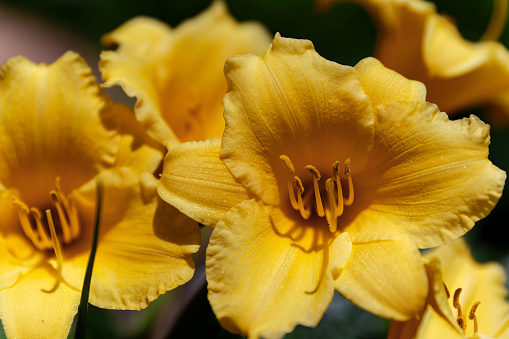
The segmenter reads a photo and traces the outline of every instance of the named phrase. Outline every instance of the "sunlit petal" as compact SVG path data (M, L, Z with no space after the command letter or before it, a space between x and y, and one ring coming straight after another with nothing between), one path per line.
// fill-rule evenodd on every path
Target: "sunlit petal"
M280 192L274 189L278 185L277 180L286 183L287 171L278 156L285 155L294 160L294 166L304 171L305 165L311 165L330 168L335 161L350 158L355 170L361 169L365 164L373 139L373 124L371 106L354 69L331 62L318 55L310 41L286 39L276 35L273 43L262 58L255 56L238 56L227 60L225 71L229 85L229 91L224 99L226 128L223 138L222 158L235 177L268 204L279 204ZM256 169L251 164L257 164Z
M424 305L428 287L426 273L418 251L414 244L397 241L380 241L365 243L353 243L353 250L346 266L342 271L339 277L335 282L336 289L343 295L357 305L377 315L398 320L409 319L417 315Z
M331 256L327 247L306 252L293 245L291 239L279 236L275 233L269 217L271 207L249 200L233 208L222 218L213 231L207 253L207 275L210 301L214 311L221 324L228 330L255 338L262 336L266 338L281 338L285 333L289 332L298 324L309 326L316 326L333 297L333 292L330 265L340 269L345 263L331 261L338 257Z
M193 276L194 264L190 255L199 249L200 233L197 223L179 213L176 209L159 200L156 193L157 180L147 172L139 182L134 172L125 168L117 171L102 172L100 179L103 183L103 209L100 228L101 230L95 262L90 295L90 303L99 307L115 309L142 309L161 294L186 282ZM94 207L90 202L90 197L94 195L93 185L85 186L75 197L82 211L88 209L86 222L90 224L79 243L65 251L66 259L63 264L62 274L64 279L74 286L82 284L92 235L93 211Z
M487 215L492 210L502 193L506 176L504 172L497 168L487 159L489 140L489 126L473 116L468 119L449 121L446 114L440 112L434 105L424 103L397 102L380 106L375 112L377 125L380 131L376 136L373 150L369 165L356 181L357 187L358 206L363 209L348 231L355 237L357 233L364 234L374 234L381 225L390 229L396 228L401 232L410 234L421 248L437 246L453 240L473 227L474 222ZM399 118L404 113L405 119Z
M181 210L185 210L188 216L205 225L213 227L223 215L230 209L241 202L250 198L248 191L236 181L225 165L219 158L221 139L213 139L204 142L186 143L170 150L165 159L163 171L158 188L158 192L162 199Z
M62 282L58 283L59 277L51 266L47 265L37 267L21 276L14 286L6 288L0 290L0 317L7 337L18 338L67 338L75 314L77 310L81 293L69 287Z

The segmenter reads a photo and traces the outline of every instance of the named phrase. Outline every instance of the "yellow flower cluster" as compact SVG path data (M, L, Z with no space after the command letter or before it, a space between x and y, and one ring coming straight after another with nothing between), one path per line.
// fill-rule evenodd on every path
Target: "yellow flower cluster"
M356 305L380 317L393 319L388 338L468 338L509 336L509 304L505 301L504 272L497 264L478 264L473 260L464 241L458 239L492 211L502 194L507 174L489 161L490 127L475 116L451 121L447 115L481 103L503 106L509 85L509 53L501 44L491 41L472 43L465 41L451 22L437 13L433 5L423 0L355 0L367 8L381 28L376 57L363 59L351 68L320 57L311 41L286 38L277 33L271 42L270 34L258 23L239 23L232 18L223 2L214 2L206 11L174 28L149 17L136 17L103 37L103 45L118 48L101 53L100 67L105 88L117 85L137 101L133 109L112 101L97 84L88 66L76 53L68 52L51 65L36 65L22 57L11 58L0 69L0 317L8 337L66 337L77 309L93 234L95 181L100 180L104 185L103 211L89 303L108 309L142 309L160 295L191 280L195 268L191 255L200 249L200 224L213 228L205 257L209 301L220 324L229 331L253 338L280 338L299 325L317 326L336 291ZM324 9L336 1L318 1ZM420 250L445 245L422 255Z

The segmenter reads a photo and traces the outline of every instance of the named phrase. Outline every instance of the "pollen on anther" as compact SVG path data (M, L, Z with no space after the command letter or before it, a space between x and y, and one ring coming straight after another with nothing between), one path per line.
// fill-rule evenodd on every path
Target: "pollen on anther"
M337 181L338 179L339 181L340 171L340 163L339 161L335 161L332 167L333 171L333 176L332 178Z
M280 155L280 157L279 157L285 164L287 168L289 174L291 174L295 173L295 169L289 157L285 155Z
M351 171L350 166L350 162L351 162L350 158L348 158L345 160L344 169L345 169L344 176L347 178L350 174Z
M321 178L321 175L319 171L313 166L312 165L308 165L304 167L318 180L322 179Z
M295 175L294 179L296 186L299 191L300 194L302 195L304 192L304 187L302 182L300 178L296 176Z

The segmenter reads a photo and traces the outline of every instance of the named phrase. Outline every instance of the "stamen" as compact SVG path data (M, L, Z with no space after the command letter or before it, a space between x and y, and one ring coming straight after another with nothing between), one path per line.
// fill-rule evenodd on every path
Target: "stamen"
M30 212L28 207L19 201L16 200L12 202L17 208L21 226L25 234L32 242L37 249L42 250L46 249L45 245L40 241L38 236L35 233L31 223L28 217Z
M459 288L455 291L453 299L453 306L458 310L457 321L464 333L466 333L467 324L466 321L465 317L462 315L462 311L461 306L459 302L459 298L462 290L463 289Z
M309 219L314 208L318 217L326 217L331 232L336 232L338 225L337 220L344 212L344 206L350 206L354 200L354 192L350 166L350 159L348 158L344 164L344 176L340 172L341 162L335 161L332 166L332 176L325 183L325 187L319 185L322 176L319 170L311 164L304 167L313 175L313 188L315 207L310 206L312 197L309 192L304 196L305 187L301 179L295 175L295 167L287 155L280 155L280 159L284 162L288 172L288 191L292 208L300 211L301 216L305 219ZM348 199L344 199L342 179L346 179L348 183ZM328 202L324 202L321 196L324 192L327 196Z
M326 188L327 196L329 203L329 212L328 221L330 232L335 232L337 229L337 219L338 215L337 214L338 210L334 195L334 181L332 178L328 178L326 182ZM341 204L341 208L343 207Z
M311 213L311 209L307 210L305 208L302 200L302 196L304 193L304 187L302 183L301 179L296 176L295 175L294 180L294 181L298 190L298 196L297 194L298 204L298 208L300 212L302 217L307 220L308 219L309 219Z
M292 175L295 173L295 169L291 161L288 156L284 155L280 155L280 159L284 162L287 168L289 174Z
M448 300L450 297L450 293L445 283L443 283L445 290L447 298Z
M333 164L332 168L333 172L333 176L332 177L335 181L339 181L340 176L339 172L340 163L341 162L337 161Z
M280 158L285 164L287 168L289 176L288 177L288 190L291 204L293 208L293 209L298 210L299 206L296 199L295 200L295 195L293 187L293 183L291 179L291 177L295 172L294 166L293 165L289 158L285 155L281 155Z
M13 203L17 208L21 226L25 234L32 242L35 247L40 250L48 250L54 247L49 233L51 228L49 219L45 220L39 209L35 207L28 208L22 201L13 195ZM73 201L65 197L61 190L59 176L55 181L55 189L49 192L51 202L54 205L59 218L56 227L53 223L55 230L61 231L61 235L56 233L66 245L75 240L80 235L80 229L78 212Z
M44 227L42 216L39 210L35 208L30 208L30 213L35 221L40 241L46 249L51 247L51 240Z
M347 158L344 165L345 171L344 175L348 182L349 196L347 197L349 198L344 201L344 205L349 206L353 203L354 199L354 192L353 183L351 175L350 162L350 158Z
M318 182L321 178L321 174L320 173L315 167L311 165L307 165L305 168L309 170L313 176L313 183L316 206L316 209L318 216L323 217L324 215L324 210L320 192Z
M478 324L477 319L475 314L476 310L480 303L479 301L476 301L471 308L469 315L469 319L474 321L474 333L475 335L478 331Z
M45 211L51 235L52 245L56 256L57 262L57 270L60 274L61 273L62 261L62 254L60 244L58 240L56 232L51 213L49 209Z

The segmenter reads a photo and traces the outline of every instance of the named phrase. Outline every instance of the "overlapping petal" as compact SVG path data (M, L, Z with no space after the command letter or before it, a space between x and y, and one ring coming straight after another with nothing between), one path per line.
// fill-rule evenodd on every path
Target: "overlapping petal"
M478 263L472 256L469 248L464 239L460 239L448 246L443 246L427 254L426 257L438 259L441 263L440 268L442 272L443 281L451 293L458 288L463 288L459 300L465 312L470 310L473 304L477 301L481 302L475 313L478 319L479 333L493 335L497 333L509 319L509 304L506 299L507 295L507 291L505 287L506 278L506 274L502 266L496 262ZM448 306L453 309L453 303L451 298ZM473 329L471 325L469 331ZM505 336L509 336L508 332Z
M7 188L16 187L19 192L32 192L31 196L21 197L31 204L46 198L38 196L37 192L49 192L54 186L56 176L62 177L62 187L66 192L72 187L78 187L89 180L102 168L110 167L114 164L120 136L113 130L115 126L115 109L101 91L97 85L89 67L76 53L68 52L51 65L36 65L22 57L16 57L7 61L0 70L0 139L0 182ZM25 180L28 176L31 180Z
M420 82L407 79L398 73L383 66L381 62L374 58L365 58L355 65L354 69L357 71L357 76L363 87L364 92L368 95L373 108L390 101L426 101L426 88L424 84Z
M97 306L121 309L141 309L161 294L186 282L192 277L194 270L191 254L198 250L200 234L197 224L157 198L157 179L152 175L160 165L165 148L149 136L135 121L132 111L125 106L112 103L96 83L89 67L76 53L69 52L50 65L36 65L20 56L6 62L0 70L0 135L0 245L0 317L8 335L16 337L66 337L76 310L90 249L95 213L95 179L102 180L104 188L103 209L99 247L96 259L90 301ZM55 242L50 240L50 229L56 234Z
M113 171L102 172L99 178L103 183L103 211L101 219L101 229L95 263L90 295L90 303L99 307L114 309L142 309L160 295L186 282L193 276L195 266L190 255L199 249L200 232L196 222L186 217L159 199L156 192L157 181L149 172L142 175L140 180L134 171L126 168ZM84 221L87 226L79 242L65 251L66 259L62 265L62 278L72 286L81 286L84 277L93 227L94 206L93 201L95 184L93 182L74 194L81 211L86 211Z
M34 268L20 277L15 285L0 290L0 315L6 336L14 338L66 338L68 334L79 304L81 292L72 288L61 282L57 273L49 264L43 264Z
M262 53L270 42L270 37L261 25L254 23L237 23L228 12L224 3L216 0L206 11L196 17L186 21L174 29L155 19L141 17L133 19L104 37L104 42L109 45L119 45L118 50L102 52L100 66L106 86L121 85L127 94L137 98L135 110L137 118L147 130L150 135L164 144L174 145L182 141L203 140L213 137L221 137L224 127L221 100L227 89L223 74L223 66L226 59L236 54L253 53Z
M251 195L246 188L237 182L219 156L221 145L221 139L213 139L202 142L185 143L170 150L166 156L162 174L158 188L158 193L162 199L186 213L190 217L205 225L212 227L217 223L224 213L243 201L250 199Z
M420 248L437 246L451 241L472 228L475 221L486 216L492 210L502 193L506 174L495 166L487 159L489 140L489 127L475 117L456 121L449 121L445 113L441 113L435 105L415 102L392 102L378 107L375 112L377 131L374 145L368 165L356 178L356 187L357 205L347 211L345 217L354 219L348 229L353 239L363 240L365 236L371 239L374 234L380 234L380 227L384 227L385 232L397 233L410 235Z
M330 168L335 161L350 158L355 172L366 164L373 138L373 117L369 99L365 94L353 68L331 62L318 55L310 41L286 39L276 35L273 43L262 58L255 56L240 56L229 59L225 67L229 90L224 99L226 127L223 139L221 157L236 178L265 202L274 205L279 203L281 193L285 198L288 193L277 191L278 184L286 188L287 170L278 156L285 155L289 157L298 171L304 171L304 167L310 164L319 168L325 167Z
M323 246L321 250L306 252L293 245L291 239L277 235L271 223L270 215L272 208L254 200L248 200L235 207L223 216L213 231L207 252L207 275L210 301L216 315L223 327L230 331L254 338L280 338L299 324L310 326L316 326L333 297L331 267L341 268L346 262L335 262L336 255L329 253L330 249ZM348 247L349 241L346 234L335 244L339 247Z
M428 93L428 101L435 103L444 111L450 114L479 105L492 104L499 106L505 113L509 112L509 107L505 101L497 98L506 96L509 91L509 52L501 43L494 41L471 42L462 37L456 26L445 16L438 14L433 3L421 0L392 0L388 1L372 0L348 0L358 3L368 11L377 24L379 33L375 57L388 67L411 79L423 82L426 86ZM324 8L329 8L332 4L344 0L319 0L318 4ZM487 37L493 39L498 38L491 33ZM495 17L499 14L494 12Z
M503 267L496 262L479 263L474 260L464 239L459 240L426 253L426 267L430 282L427 306L423 310L421 315L408 322L391 322L388 339L409 338L429 339L444 335L451 338L507 338L509 334L506 330L509 325L509 304L506 299L507 293L505 286L505 273ZM460 325L459 316L463 317L464 326Z
M353 250L346 266L341 272L335 283L336 289L343 295L357 305L364 308L377 315L398 320L405 320L417 315L424 306L427 293L426 272L418 250L414 244L409 242L387 240L389 241L375 241L363 243L353 242Z

